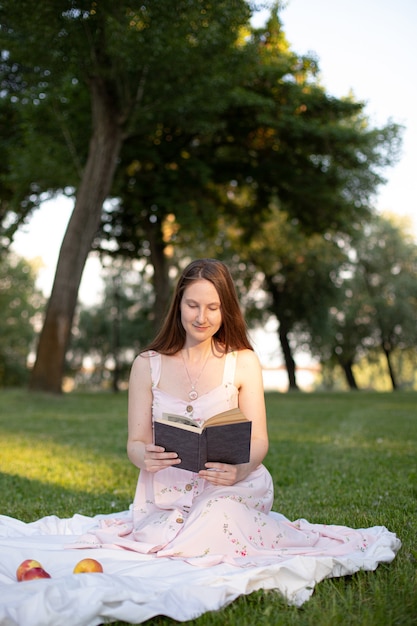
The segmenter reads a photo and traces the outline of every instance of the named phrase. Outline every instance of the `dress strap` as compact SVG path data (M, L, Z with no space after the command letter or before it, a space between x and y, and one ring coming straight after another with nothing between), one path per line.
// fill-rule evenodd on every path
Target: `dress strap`
M149 351L148 355L149 357L149 362L150 366L151 376L152 387L158 386L160 380L161 370L161 354L154 351Z
M237 359L237 351L232 351L227 354L225 360L224 370L223 377L223 384L229 383L234 384L235 375Z

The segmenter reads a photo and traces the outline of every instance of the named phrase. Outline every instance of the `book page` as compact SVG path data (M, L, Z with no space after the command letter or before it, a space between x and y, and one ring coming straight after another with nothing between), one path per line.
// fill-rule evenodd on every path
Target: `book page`
M203 427L223 424L228 424L232 423L237 422L247 421L247 419L239 408L235 408L218 414L206 420Z
M198 428L200 427L198 423L191 418L186 416L179 415L167 413L163 413L162 418L165 421L170 422L174 422L183 424L191 426Z
M233 423L237 422L248 421L240 409L237 407L217 414L207 419L201 427L196 421L189 417L185 416L168 413L163 413L162 418L156 421L163 421L169 423L190 426L200 430L204 429L206 426L210 426Z

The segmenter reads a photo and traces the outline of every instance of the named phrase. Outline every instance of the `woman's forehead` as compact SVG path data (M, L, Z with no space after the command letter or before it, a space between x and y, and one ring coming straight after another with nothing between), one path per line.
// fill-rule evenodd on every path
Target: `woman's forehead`
M202 301L219 302L220 300L219 295L215 287L212 282L206 279L200 279L193 281L188 285L184 291L184 298L191 299L198 301Z

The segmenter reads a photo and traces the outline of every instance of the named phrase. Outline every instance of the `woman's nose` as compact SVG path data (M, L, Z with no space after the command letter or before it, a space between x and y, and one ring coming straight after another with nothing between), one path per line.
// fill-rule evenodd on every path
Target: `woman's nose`
M197 318L197 322L200 324L204 322L205 320L205 309L201 308L198 311Z

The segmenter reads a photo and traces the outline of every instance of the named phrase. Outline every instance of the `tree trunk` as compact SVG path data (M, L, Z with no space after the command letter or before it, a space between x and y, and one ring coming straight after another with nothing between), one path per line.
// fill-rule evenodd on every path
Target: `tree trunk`
M99 227L103 203L110 192L117 160L122 143L122 129L111 97L104 83L98 79L91 82L93 133L90 142L87 163L80 183L74 208L62 243L53 285L38 346L36 360L29 385L32 390L61 393L66 351L68 347L81 278L93 239Z
M353 363L350 361L344 361L339 359L339 363L343 370L346 380L347 383L350 390L358 390L358 386L354 375L352 367Z
M391 381L392 387L394 391L398 389L398 386L395 375L391 360L391 351L390 347L388 347L387 343L383 342L382 348L384 352L386 358L389 374Z
M120 346L120 333L121 317L120 294L120 287L118 278L116 277L113 281L114 312L114 316L112 322L112 348L114 363L114 367L112 379L112 388L114 393L119 392L120 370L120 362L119 358Z
M280 343L283 353L289 381L289 390L300 391L296 381L296 367L295 362L292 356L292 351L289 343L288 336L290 329L288 324L283 316L279 316L282 309L282 295L274 283L273 277L265 273L265 280L268 287L268 290L272 297L273 303L273 311L279 323L279 331L278 329Z
M159 221L154 224L150 224L146 234L150 244L151 259L154 270L153 279L153 284L155 297L154 308L154 329L156 333L159 329L167 312L168 304L170 300L171 292L171 286L169 278L169 269L167 259L165 252L165 245L162 235L161 224Z
M288 333L286 328L284 324L279 319L279 337L281 346L283 353L287 371L289 382L289 390L300 391L296 381L296 367L295 362L292 356L292 353L288 338Z

